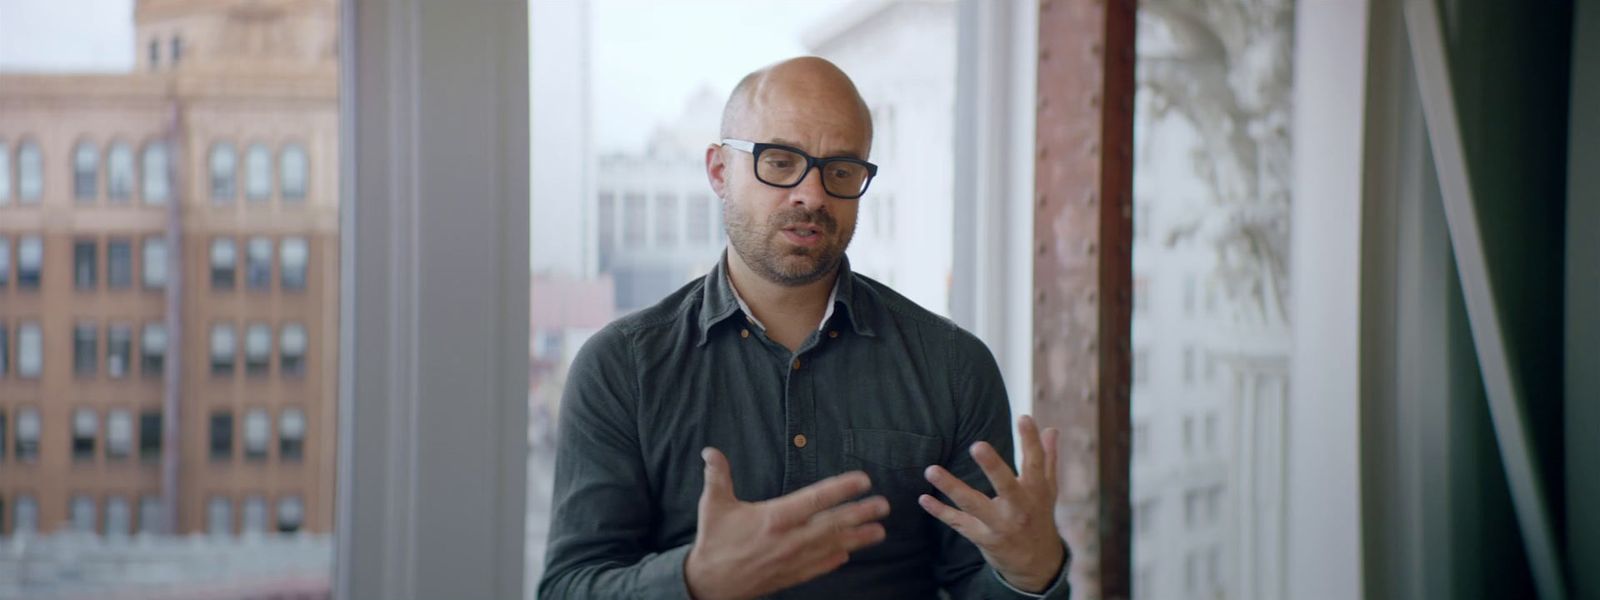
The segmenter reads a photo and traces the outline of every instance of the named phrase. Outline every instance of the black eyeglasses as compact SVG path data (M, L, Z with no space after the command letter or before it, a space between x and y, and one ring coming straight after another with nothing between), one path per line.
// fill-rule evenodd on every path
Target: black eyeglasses
M822 178L823 188L828 194L841 199L858 199L864 194L877 171L877 165L856 158L844 157L815 158L799 149L784 145L761 143L729 138L721 141L723 145L752 154L756 179L768 185L783 188L793 188L801 183L812 168L818 168Z

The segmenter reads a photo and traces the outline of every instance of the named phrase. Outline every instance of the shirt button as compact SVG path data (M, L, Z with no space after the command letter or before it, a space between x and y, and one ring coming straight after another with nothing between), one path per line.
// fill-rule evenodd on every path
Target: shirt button
M793 444L798 448L804 448L807 444L807 438L802 434L796 434L793 439Z
M799 370L801 367L801 360L797 358L793 360L792 367L793 370Z
M747 329L742 329L741 332L741 338L748 338L750 334L749 330Z
M828 335L829 335L830 338L837 338L839 334L838 333L837 331L830 331Z

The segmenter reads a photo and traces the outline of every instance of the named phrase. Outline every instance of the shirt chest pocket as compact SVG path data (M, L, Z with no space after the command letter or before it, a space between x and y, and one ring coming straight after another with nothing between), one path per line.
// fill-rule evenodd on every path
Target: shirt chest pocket
M934 493L934 487L922 476L926 467L940 462L944 444L942 438L895 430L875 429L846 429L844 439L846 469L859 469L867 473L872 481L872 493L884 495L891 502L891 514L884 520L889 538L881 546L867 549L868 554L888 553L893 554L918 547L923 529L929 525L927 517L917 503L918 495L925 493Z

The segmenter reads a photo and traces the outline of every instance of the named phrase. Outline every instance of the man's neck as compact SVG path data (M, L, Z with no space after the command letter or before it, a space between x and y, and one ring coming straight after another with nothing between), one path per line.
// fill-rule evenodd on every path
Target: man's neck
M765 327L767 336L795 351L812 332L817 330L826 312L828 300L832 293L838 273L838 267L816 281L798 286L785 286L768 280L756 274L738 254L729 248L728 273L731 284L757 320Z

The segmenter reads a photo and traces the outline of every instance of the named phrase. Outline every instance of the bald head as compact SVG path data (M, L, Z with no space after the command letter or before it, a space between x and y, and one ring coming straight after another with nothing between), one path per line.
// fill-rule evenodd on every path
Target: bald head
M835 65L823 58L808 56L785 60L751 73L742 79L730 95L723 112L721 126L721 137L753 136L769 118L782 118L799 112L820 114L834 124L857 130L862 134L864 142L863 155L871 146L872 126L870 111L849 77Z

